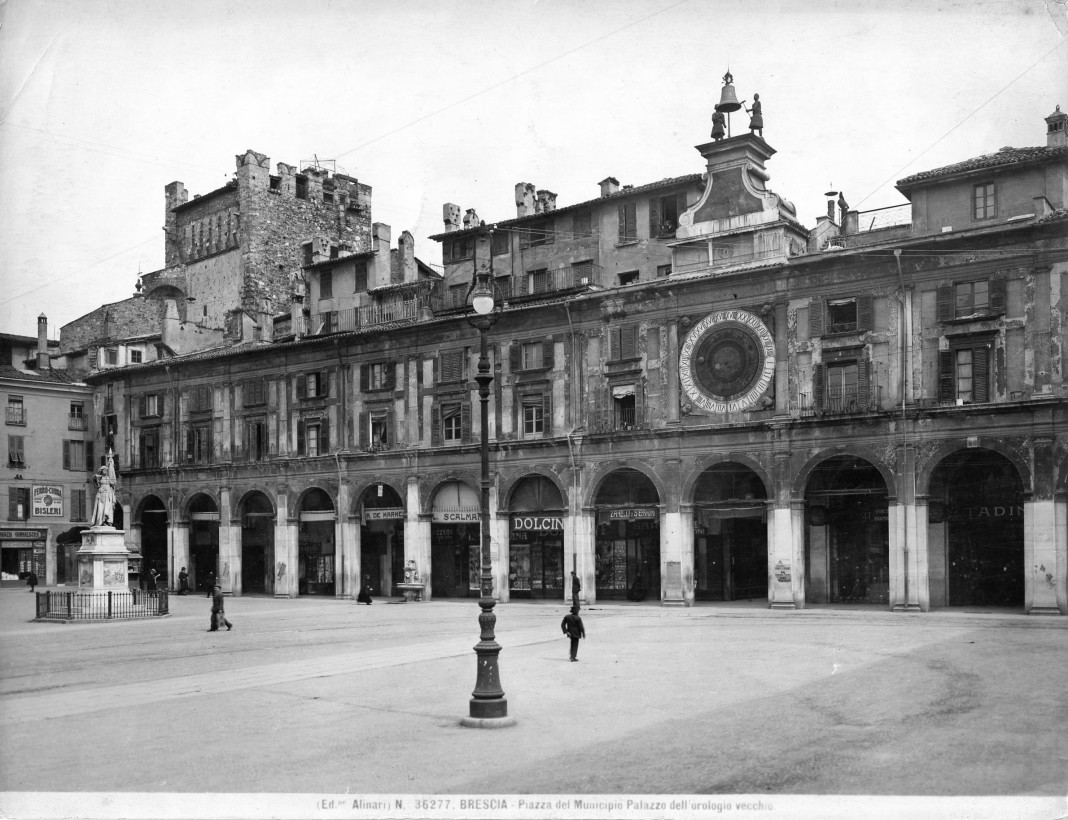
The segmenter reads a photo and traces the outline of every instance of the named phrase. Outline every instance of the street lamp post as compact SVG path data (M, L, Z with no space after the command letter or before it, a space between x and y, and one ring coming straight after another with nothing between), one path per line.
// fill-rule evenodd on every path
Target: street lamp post
M469 706L469 715L461 720L462 725L478 728L495 728L515 725L515 719L508 716L506 699L500 682L498 658L501 648L495 639L494 628L496 621L494 606L489 509L490 479L489 475L488 404L492 380L488 354L487 332L496 323L501 306L495 298L492 276L491 230L485 230L476 237L475 269L467 301L473 312L467 321L480 332L480 356L476 378L480 400L480 437L481 479L480 488L481 568L479 605L480 641L474 648L477 656L477 679Z

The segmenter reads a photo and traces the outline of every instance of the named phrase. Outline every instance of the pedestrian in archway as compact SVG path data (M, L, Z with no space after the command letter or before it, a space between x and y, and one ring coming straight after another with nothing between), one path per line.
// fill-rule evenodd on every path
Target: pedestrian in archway
M39 583L38 577L34 571L30 570L27 574L27 583L30 588L29 590L32 594L35 590L35 586Z
M215 572L209 572L207 576L206 583L207 590L206 597L212 597L213 591L215 587Z
M572 603L573 607L578 611L580 595L582 587L581 583L574 569L571 571Z
M368 605L372 605L372 593L371 580L369 575L364 575L364 583L359 592L357 598L357 603L364 603Z
M190 589L189 582L189 576L185 566L183 566L180 571L179 576L179 588L178 595L187 595Z

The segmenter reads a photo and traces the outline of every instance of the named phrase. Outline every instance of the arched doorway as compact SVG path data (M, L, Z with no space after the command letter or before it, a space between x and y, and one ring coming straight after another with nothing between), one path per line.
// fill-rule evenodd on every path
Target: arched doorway
M361 537L360 544L361 572L365 580L369 579L372 589L386 595L392 594L393 586L404 580L404 531L405 507L398 492L388 484L380 483L369 486L360 497L361 523Z
M876 467L866 460L850 456L837 456L823 462L814 469L809 477L806 490L805 599L812 603L843 603L886 604L889 600L889 550L888 493L884 479Z
M460 481L448 481L439 486L432 501L431 546L431 574L432 594L436 597L476 597L480 596L481 570L480 531L480 501L475 489Z
M557 486L545 476L533 475L522 478L513 488L509 502L510 519L509 534L509 587L511 598L563 598L567 573L564 564L564 527L565 503Z
M301 500L298 536L298 595L335 595L335 530L336 514L333 501L325 491L319 488L312 488L305 493Z
M170 568L168 558L168 531L169 517L165 503L157 495L148 495L141 501L138 516L141 523L141 562L138 572L140 579L146 577L148 570L153 567L164 576ZM131 565L131 572L135 571Z
M962 606L967 605L1021 607L1024 602L1024 487L1019 472L1007 458L993 450L975 449L951 454L938 464L932 475L929 491L928 522L929 586L932 605Z
M215 501L207 494L198 494L192 500L189 506L190 529L189 538L190 565L187 570L195 582L197 590L208 589L211 584L218 582L219 533L220 515Z
M255 491L245 496L241 504L241 590L243 594L272 592L273 580L271 569L274 564L274 531L276 520L275 510L269 498L263 492Z
M712 601L766 599L768 591L767 496L763 481L750 467L737 463L720 463L704 471L698 479L694 492L694 557L695 599Z
M608 473L596 494L596 536L595 549L597 598L643 600L650 596L655 600L660 600L660 550L659 493L651 480L637 469L623 468Z

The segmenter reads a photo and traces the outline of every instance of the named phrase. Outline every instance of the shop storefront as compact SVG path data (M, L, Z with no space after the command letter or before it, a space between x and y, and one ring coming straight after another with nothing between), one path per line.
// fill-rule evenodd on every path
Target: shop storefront
M432 509L431 532L431 573L432 595L443 598L479 597L481 572L480 505L476 491L464 483L454 481L443 484L435 494Z
M656 487L646 475L632 468L621 468L607 475L596 496L595 578L598 599L660 600L660 498Z
M206 590L219 581L219 537L220 515L214 500L205 495L199 495L190 504L189 555L188 572L194 580L196 590ZM167 586L166 566L155 566L146 558L143 562L142 580L153 567L162 575L158 580L159 586Z
M1024 601L1024 503L1022 482L1014 466L998 453L984 450L953 454L937 467L932 477L932 488L928 507L931 599L933 605L1020 607Z
M270 569L274 563L274 533L276 517L273 507L267 496L259 492L254 492L247 496L242 502L241 531L241 594L272 592Z
M569 576L565 569L564 546L564 523L565 505L561 492L553 482L541 475L532 475L519 480L511 494L509 505L511 513L509 524L509 590L511 599L563 599L565 591L565 578Z
M511 518L509 533L509 586L512 599L537 598L563 599L565 588L564 549L564 531L563 518L559 515L514 514Z
M764 484L756 473L747 466L736 463L723 463L706 470L697 482L694 498L694 553L695 599L715 601L766 599L768 590L767 505Z
M325 491L315 488L306 493L302 500L298 533L298 594L303 595L334 595L336 574L335 559L335 541L336 515L332 501Z
M142 500L140 512L140 558L129 566L128 575L131 585L138 586L143 583L142 565L146 570L152 566L162 573L162 568L169 567L168 550L168 526L169 518L166 506L160 498L151 494ZM195 583L196 575L191 573L191 577ZM180 570L180 566L171 569L176 571Z
M812 603L885 604L889 602L889 547L888 496L882 476L874 466L862 460L840 457L825 462L812 472L806 497L806 600Z
M393 589L397 583L402 583L404 579L404 521L406 513L399 494L389 485L378 484L366 489L361 498L361 536L360 545L361 573L377 594L400 594Z
M0 528L0 580L0 585L7 587L25 584L25 579L30 570L36 574L41 585L45 585L46 573L46 548L48 533L46 528L28 528L24 529Z

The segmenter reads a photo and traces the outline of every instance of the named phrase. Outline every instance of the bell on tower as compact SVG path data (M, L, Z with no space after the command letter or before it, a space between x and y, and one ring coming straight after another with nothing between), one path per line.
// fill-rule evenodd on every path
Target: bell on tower
M727 126L726 135L730 138L730 113L743 108L743 102L738 101L733 84L733 77L729 70L723 77L724 84L722 89L720 102L715 105L715 113L713 117L714 127L712 137L717 140L723 138L722 127L723 114L727 115L726 122ZM717 127L720 133L718 137L716 133Z

